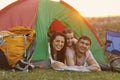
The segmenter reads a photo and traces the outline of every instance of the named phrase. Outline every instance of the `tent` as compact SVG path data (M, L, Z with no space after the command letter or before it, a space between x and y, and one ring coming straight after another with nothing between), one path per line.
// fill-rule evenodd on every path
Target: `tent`
M47 34L49 30L56 30L61 31L66 27L68 27L73 30L76 36L79 37L83 35L85 35L89 36L92 40L91 50L93 53L93 55L97 61L102 62L106 62L106 58L105 58L103 50L101 46L101 43L99 39L94 31L94 30L88 23L84 18L84 17L79 14L74 8L65 2L61 0L60 2L57 2L49 0L19 0L15 2L6 7L0 11L0 30L6 30L11 27L16 26L27 26L31 28L35 29L36 33L37 43L32 60L34 61L39 60L49 60L48 53L48 38Z

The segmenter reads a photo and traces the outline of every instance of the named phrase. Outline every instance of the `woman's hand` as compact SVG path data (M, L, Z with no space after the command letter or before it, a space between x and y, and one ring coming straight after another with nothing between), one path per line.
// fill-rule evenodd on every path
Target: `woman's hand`
M58 68L62 66L67 66L63 63L58 61L55 61L55 62L51 64L51 67L54 69Z

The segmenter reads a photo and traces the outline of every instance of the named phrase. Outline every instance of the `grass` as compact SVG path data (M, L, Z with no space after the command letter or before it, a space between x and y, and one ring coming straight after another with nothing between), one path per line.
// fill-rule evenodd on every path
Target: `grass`
M0 80L119 80L120 78L120 74L116 72L107 71L97 72L80 72L64 71L57 71L50 69L35 69L29 73L22 72L16 71L18 72L12 71L14 70L4 71L5 70L0 71Z

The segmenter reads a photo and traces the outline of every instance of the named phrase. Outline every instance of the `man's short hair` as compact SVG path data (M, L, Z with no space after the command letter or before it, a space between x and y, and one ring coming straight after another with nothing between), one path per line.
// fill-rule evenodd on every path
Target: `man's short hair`
M88 40L90 42L90 46L92 43L91 39L87 36L82 36L78 39L78 43L81 39L86 40Z

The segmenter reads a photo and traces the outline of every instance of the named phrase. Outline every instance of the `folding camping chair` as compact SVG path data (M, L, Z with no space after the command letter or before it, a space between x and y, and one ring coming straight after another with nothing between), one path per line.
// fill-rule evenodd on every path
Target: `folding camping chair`
M115 55L120 56L120 32L115 32L108 30L106 32L106 44L105 42L106 47L105 51L109 52L111 54L110 57L114 54Z

